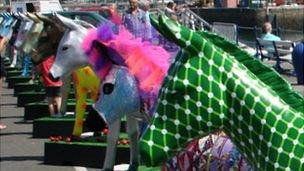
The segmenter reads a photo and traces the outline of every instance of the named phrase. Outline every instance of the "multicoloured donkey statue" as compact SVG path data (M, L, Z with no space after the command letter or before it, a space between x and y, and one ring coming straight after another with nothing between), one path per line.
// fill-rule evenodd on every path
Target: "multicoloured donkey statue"
M175 42L182 49L171 66L161 88L158 103L153 119L141 140L140 147L141 157L147 166L158 165L180 150L190 141L195 138L207 135L218 130L223 130L231 139L255 170L304 170L304 100L302 96L292 90L291 86L272 69L264 65L259 61L253 58L247 53L241 50L235 45L213 34L206 32L195 32L175 22L164 16L160 16L158 21L152 20L153 25L167 38Z
M112 25L108 23L97 29L93 29L86 34L83 27L78 25L69 19L65 19L64 22L69 29L60 43L56 59L66 62L55 63L51 71L53 76L57 77L63 74L71 72L76 66L81 67L89 63L95 70L98 76L102 81L100 92L100 97L95 107L102 115L108 123L109 131L107 138L107 144L108 142L103 169L113 169L115 162L116 146L120 129L121 117L127 115L127 131L129 136L131 152L130 170L134 170L139 166L138 143L138 127L136 117L142 117L142 109L143 103L150 107L151 103L147 99L156 99L154 92L158 93L158 89L169 65L168 63L169 55L164 49L147 44L145 45L139 40L130 40L134 37L130 33L122 32L124 34L114 35L112 32ZM80 51L73 35L77 35L79 39L82 39L83 35L87 35L83 43L83 49L90 58L84 57ZM76 48L79 54L75 55ZM147 100L143 102L142 98Z
M22 71L22 76L28 76L29 74L29 70L31 63L31 55L22 51L24 44L25 46L24 42L26 41L27 35L30 31L32 27L33 26L37 24L37 25L41 26L41 24L37 23L31 19L25 14L19 13L19 15L22 19L22 23L21 23L19 31L17 35L16 41L15 41L14 45L18 51L18 55L21 56L22 62L23 60ZM32 50L31 48L30 51Z

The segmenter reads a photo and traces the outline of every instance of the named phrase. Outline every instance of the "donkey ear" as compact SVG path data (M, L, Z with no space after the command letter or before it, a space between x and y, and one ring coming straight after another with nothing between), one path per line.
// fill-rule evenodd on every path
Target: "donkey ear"
M7 19L9 18L9 16L7 12L4 12L3 15L4 18Z
M48 24L53 24L54 22L48 17L42 14L36 13L35 12L36 17L41 21Z
M23 13L19 13L19 16L24 20L29 20L29 18L25 15Z
M57 20L58 20L66 27L72 30L76 30L80 28L81 26L77 24L71 19L65 17L55 12L53 14Z
M83 27L88 29L93 28L95 28L95 26L85 21L81 20L74 20L75 23L82 26Z
M38 20L40 19L35 15L31 13L27 13L27 16L36 23L40 23L41 21L42 20Z
M157 17L151 14L149 15L150 21L150 22L155 29L160 33L162 33L161 26L160 28L159 21L155 18Z

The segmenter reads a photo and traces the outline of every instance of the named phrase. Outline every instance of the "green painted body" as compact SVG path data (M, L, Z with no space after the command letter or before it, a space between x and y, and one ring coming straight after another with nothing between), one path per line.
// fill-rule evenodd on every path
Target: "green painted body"
M213 34L205 32L196 32L180 25L161 15L158 21L152 19L153 24L167 39L171 40L182 48L171 66L161 88L155 114L152 121L140 142L140 150L143 161L149 166L158 165L178 152L192 139L204 136L222 129L231 139L255 170L304 170L304 101L302 96L292 90L290 85L284 80L272 69L267 67L231 43Z

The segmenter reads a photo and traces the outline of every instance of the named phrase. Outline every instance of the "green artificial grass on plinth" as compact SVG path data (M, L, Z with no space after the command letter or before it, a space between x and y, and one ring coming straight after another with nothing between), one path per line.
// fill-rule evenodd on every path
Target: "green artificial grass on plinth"
M24 119L26 120L30 120L37 119L43 117L49 116L48 106L47 102L34 102L36 103L31 103L25 104L24 113ZM68 112L72 112L76 110L75 109L76 104L75 99L69 99L67 103L67 110ZM86 110L90 110L92 108L91 106L92 102L89 101L87 104Z
M15 84L20 83L25 83L29 81L30 81L31 77L29 76L24 77L22 76L13 76L15 77L11 77L7 78L8 86L8 88L13 88Z
M73 127L74 129L75 119L75 115L66 115L68 116L58 117L50 117L50 116L37 119L34 120L33 125L33 138L47 138L53 135L68 136L72 135ZM126 120L124 117L121 122L121 130L120 128L121 133L125 133L126 131ZM89 131L89 130L86 125L86 121L85 120L87 116L87 114L85 114L83 121L83 132L85 132ZM103 129L106 127L105 123L100 123L103 124L99 126Z
M43 87L43 91L38 92L32 91L28 91L19 93L17 96L18 97L17 100L17 106L19 107L23 107L27 104L29 103L40 102L44 101L46 98L45 91L44 93L44 89ZM74 97L75 99L75 93L71 91L69 95L69 98L73 99Z
M44 90L43 86L39 83L38 82L31 84L27 82L28 83L16 83L14 86L14 96L16 96L20 93L25 92L39 92L44 91Z
M22 73L22 71L20 70L10 70L12 71L7 71L6 74L7 79L8 78L21 75Z
M73 134L72 133L75 121L75 116L73 115L67 115L69 116L59 117L45 117L37 119L34 120L33 125L33 138L47 138L53 135L69 136ZM83 120L83 131L88 131L88 130L85 125L86 125L85 122L86 114Z
M19 107L23 107L27 104L37 102L41 102L45 100L46 99L45 92L21 92L23 93L19 93L17 97L18 97L17 100L17 106Z
M4 67L6 72L14 71L19 70L21 70L19 68L15 67L9 67L9 65Z
M161 171L161 168L159 167L153 167L139 166L138 171Z

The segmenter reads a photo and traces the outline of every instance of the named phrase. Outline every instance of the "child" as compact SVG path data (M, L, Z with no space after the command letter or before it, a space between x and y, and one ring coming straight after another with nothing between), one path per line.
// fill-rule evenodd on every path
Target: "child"
M56 116L60 117L61 115L60 113L61 103L60 88L62 85L63 84L61 80L56 80L52 79L49 73L49 71L53 64L55 59L55 56L53 55L49 57L48 57L42 62L38 65L37 70L40 71L43 83L45 87L46 95L47 96L49 112L51 116Z

